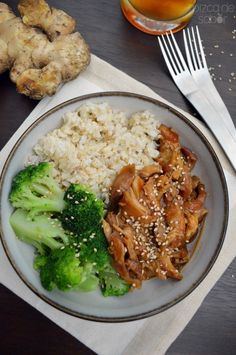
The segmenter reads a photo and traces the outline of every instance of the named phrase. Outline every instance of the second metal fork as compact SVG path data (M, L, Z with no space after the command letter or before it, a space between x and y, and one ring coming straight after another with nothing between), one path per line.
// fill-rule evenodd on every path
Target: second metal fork
M180 90L186 97L200 114L218 141L228 158L236 172L236 140L229 129L224 124L222 120L218 119L218 114L202 92L194 80L188 68L176 41L172 33L169 35L158 37L159 42L166 64L174 81Z
M196 31L192 26L191 29L183 30L183 34L186 54L189 70L195 81L208 100L218 113L221 118L226 126L236 138L236 130L234 124L228 111L212 80L208 69L203 48L198 26L196 26Z

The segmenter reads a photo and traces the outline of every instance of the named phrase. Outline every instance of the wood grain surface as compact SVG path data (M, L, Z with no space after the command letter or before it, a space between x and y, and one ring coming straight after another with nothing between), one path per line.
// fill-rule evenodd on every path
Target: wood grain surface
M65 10L77 19L78 29L86 39L90 46L92 52L135 78L148 85L160 95L189 112L195 114L194 110L180 93L169 76L168 72L164 63L155 37L144 34L131 26L122 16L119 6L119 0L68 0L64 2L53 0L49 4ZM167 355L193 355L198 354L217 355L226 354L236 354L236 259L230 266L206 298L196 314L181 334L167 351ZM0 354L7 355L29 354L60 355L92 354L94 353L4 287L0 285L0 309L1 315ZM236 27L236 1L210 0L198 1L197 11L191 24L199 24L204 43L208 64L212 69L215 83L236 124L236 82L234 78L236 70L236 40L234 31ZM8 72L0 75L0 114L1 122L0 147L1 149L35 106L37 102L16 93L14 84L10 82ZM10 0L6 2L16 11L18 1ZM178 33L177 38L182 47L182 34Z

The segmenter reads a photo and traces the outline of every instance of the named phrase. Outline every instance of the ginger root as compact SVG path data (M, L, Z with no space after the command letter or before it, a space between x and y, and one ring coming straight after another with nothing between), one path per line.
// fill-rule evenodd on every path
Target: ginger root
M82 70L86 68L90 60L90 54L89 49L86 43L78 32L73 32L75 28L75 23L74 19L61 10L50 8L48 4L43 0L21 0L18 6L22 19L14 14L7 4L0 2L0 74L9 69L11 80L16 83L17 91L30 97L36 99L40 99L47 95L53 95L56 91L61 82L65 82L76 78Z

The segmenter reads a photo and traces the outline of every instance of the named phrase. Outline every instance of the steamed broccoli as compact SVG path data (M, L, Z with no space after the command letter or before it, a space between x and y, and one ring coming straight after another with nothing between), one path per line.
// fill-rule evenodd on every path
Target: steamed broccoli
M79 235L78 240L79 251L81 263L86 264L87 262L92 263L96 266L96 270L100 270L107 261L109 257L107 249L108 245L101 226L99 226L91 230L87 231Z
M50 214L46 213L34 216L30 216L28 212L24 210L20 209L16 209L13 213L10 218L10 223L17 237L23 241L36 247L41 255L44 251L44 246L54 249L59 248L68 243L68 237L66 233L62 228L60 221L58 219L52 218Z
M17 208L10 217L10 223L18 238L36 247L40 254L35 259L34 266L40 273L41 282L44 288L50 291L56 288L63 291L75 290L88 291L94 290L100 285L104 296L119 296L128 292L130 287L126 282L122 280L112 267L106 239L101 226L101 221L105 213L103 201L97 198L87 187L77 184L71 184L65 194L53 179L52 174L52 165L48 163L41 163L36 166L30 166L18 173L13 181L10 196L10 200L13 206Z
M77 246L79 251L77 255L82 266L86 267L86 265L93 265L93 272L95 272L98 277L102 292L104 296L119 296L123 295L129 291L130 285L120 278L118 274L113 268L111 264L111 258L108 252L108 245L103 231L100 225L92 230L82 233L73 244Z
M100 284L103 296L120 296L128 292L130 287L126 282L121 279L111 265L111 258L108 253L106 240L100 225L92 230L82 233L79 237L74 235L70 240L70 245L48 252L48 254L36 257L34 265L35 269L40 270L40 277L43 287L50 291L57 287L61 291L79 290L82 291L94 291Z
M104 215L104 206L103 201L99 199L83 185L73 184L66 190L65 197L66 204L65 208L62 212L60 217L63 227L76 235L74 244L77 245L79 251L78 255L81 266L86 267L86 265L93 265L93 272L95 271L99 279L99 282L104 296L118 296L127 293L130 287L126 282L121 279L111 265L111 258L108 252L108 245L103 231L101 225L101 221Z
M91 291L95 290L98 286L99 281L95 273L93 265L88 263L84 266L82 266L76 252L75 248L71 246L67 246L63 248L51 251L48 255L37 256L34 263L34 268L40 271L40 277L43 287L49 291L52 291L56 286L59 290L64 291L78 290L83 291Z
M129 291L130 287L130 286L127 282L122 279L112 266L111 262L107 262L104 266L102 270L99 271L99 280L101 288L102 293L105 297L110 296L121 296L125 294Z
M60 217L62 224L64 228L79 235L84 232L91 230L95 228L100 224L101 220L104 215L104 204L102 200L96 198L95 194L91 192L88 188L82 185L78 184L71 184L67 190L64 197L66 205L62 212Z
M79 258L82 265L86 265L88 263L92 263L97 274L99 279L99 283L101 287L101 290L104 296L119 296L123 295L129 291L130 287L125 281L121 279L117 272L114 269L111 264L111 258L108 252L108 245L105 236L101 227L101 226L88 233L90 234L86 237L83 236L82 242L79 243L80 247Z
M38 213L43 212L60 212L64 207L64 193L62 190L53 178L52 175L53 165L47 162L43 162L36 165L31 165L27 167L21 171L15 176L13 180L9 198L14 208L21 208L29 211L32 216Z

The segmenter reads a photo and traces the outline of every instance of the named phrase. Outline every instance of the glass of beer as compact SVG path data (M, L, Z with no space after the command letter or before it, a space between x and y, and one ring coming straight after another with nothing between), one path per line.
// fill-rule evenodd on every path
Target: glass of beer
M176 32L180 30L185 27L192 17L195 9L197 0L121 0L121 8L125 17L126 17L129 22L142 31L150 34L157 35L163 34L171 30L171 31Z

